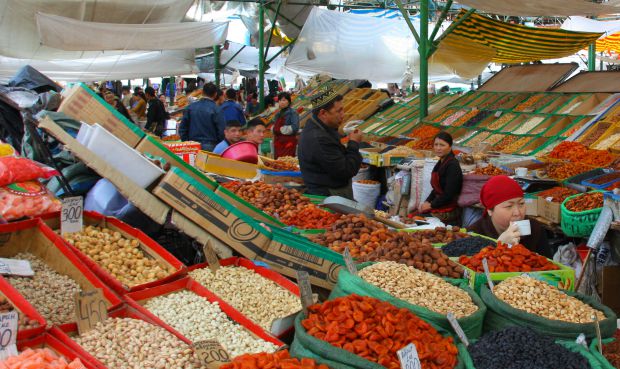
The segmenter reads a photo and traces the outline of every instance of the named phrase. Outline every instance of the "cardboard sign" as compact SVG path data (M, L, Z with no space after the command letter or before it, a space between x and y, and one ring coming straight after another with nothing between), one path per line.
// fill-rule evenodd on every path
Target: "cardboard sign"
M303 310L307 315L307 308L312 305L314 302L311 285L309 281L309 276L308 272L304 271L297 271L297 279L298 285L300 292L300 297Z
M345 247L343 254L343 256L348 272L353 275L358 276L358 273L356 265L351 255L348 247Z
M218 369L221 365L231 361L230 355L217 340L206 340L193 343L193 346L196 356L202 366L211 369Z
M0 274L7 275L30 276L34 276L34 272L29 261L25 260L10 259L4 258L0 258Z
M213 247L212 248L211 240L207 241L203 247L203 251L207 262L211 271L215 274L220 267L220 264L219 259Z
M107 318L107 304L101 289L97 289L89 291L80 291L75 294L75 307L77 324L80 335L91 330L100 322L104 322Z
M18 327L18 315L17 311L13 311L0 314L0 360L4 360L10 357L18 354L16 343Z
M494 288L494 284L491 278L491 275L489 270L488 263L486 258L485 257L482 261L483 266L485 275L486 275L487 280L490 291L493 293Z
M70 197L62 199L61 222L61 234L69 233L73 233L82 231L83 225L83 199L80 195L76 197Z
M449 312L447 315L447 318L450 324L461 341L466 347L469 346L469 342L467 337L462 328L455 317L453 313Z
M402 369L421 369L421 363L417 351L416 346L412 343L397 351L397 353Z

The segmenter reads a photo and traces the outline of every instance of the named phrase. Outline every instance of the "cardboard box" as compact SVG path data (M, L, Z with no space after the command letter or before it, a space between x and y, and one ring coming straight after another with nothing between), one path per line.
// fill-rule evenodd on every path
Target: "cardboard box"
M208 173L212 173L224 176L245 179L254 179L258 174L258 165L239 161L221 158L220 156L203 151L200 151L197 156L196 161L196 167L201 170Z
M145 134L138 126L132 123L115 109L108 104L92 90L82 83L62 92L63 99L58 111L64 113L74 119L90 124L97 123L112 133L128 145L133 148L138 144Z
M544 198L540 197L537 197L538 209L538 215L554 223L559 224L561 223L561 203L548 201Z
M526 215L529 216L539 216L538 199L538 197L528 197L526 196L524 200L525 200L526 210Z
M180 157L183 161L187 163L193 167L195 164L195 160L197 155L201 148L200 143L192 141L187 141L185 142L163 142L163 145L167 148L173 153Z
M178 168L196 180L209 189L214 189L219 185L213 179L198 170L174 153L161 142L154 138L147 135L136 147L136 150L144 154L162 158L173 166Z
M232 249L224 244L201 227L173 209L171 219L171 223L177 227L181 231L198 242L203 245L210 241L212 246L219 257L222 259L228 258L233 256Z
M127 177L100 158L72 137L47 116L39 122L39 128L46 130L48 133L64 144L65 148L70 151L79 159L101 176L107 179L117 188L119 192L144 213L159 224L164 224L167 218L170 208L146 190L137 185Z
M311 283L326 288L332 288L336 281L339 269L344 263L340 255L324 247L313 243L302 237L275 227L271 228L245 214L238 208L176 168L173 168L153 191L154 194L192 221L246 258L265 262L278 272L295 278L297 270L304 270L309 273Z

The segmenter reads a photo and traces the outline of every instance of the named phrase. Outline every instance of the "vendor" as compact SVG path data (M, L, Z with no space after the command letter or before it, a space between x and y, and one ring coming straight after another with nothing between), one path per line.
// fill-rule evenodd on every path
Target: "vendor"
M247 124L245 132L245 140L254 143L259 149L264 141L266 128L265 123L259 118L252 118Z
M357 129L350 134L346 146L341 143L338 129L344 118L344 109L342 96L336 93L330 88L326 88L312 98L313 109L312 114L300 136L298 153L301 172L306 188L306 193L314 195L329 196L341 196L353 200L352 177L356 175L362 165L362 157L359 151L359 144L362 138L362 133Z
M230 120L226 122L226 127L224 131L224 139L214 148L213 153L217 154L221 154L225 150L231 145L236 143L241 140L241 133L242 125L239 121L235 120Z
M524 220L526 208L523 190L516 181L506 176L500 175L491 178L481 189L480 200L485 209L482 218L468 228L470 231L496 239L500 242L513 245L520 244L541 255L551 258L553 254L547 238L546 232L536 220L530 218L531 235L522 237L517 226L514 222Z
M433 147L434 152L440 159L434 167L431 176L431 181L432 191L424 203L421 204L418 210L421 213L430 213L446 224L455 225L460 225L461 210L458 206L457 201L462 188L463 176L459 163L452 151L453 140L451 135L446 132L440 132L435 136Z
M291 95L286 92L280 92L278 95L278 104L280 109L274 118L273 128L275 159L284 156L296 156L297 140L297 133L299 129L299 115L291 106Z

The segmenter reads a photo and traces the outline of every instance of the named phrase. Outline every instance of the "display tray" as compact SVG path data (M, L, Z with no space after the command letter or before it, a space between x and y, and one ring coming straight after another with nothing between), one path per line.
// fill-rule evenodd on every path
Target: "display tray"
M533 92L548 91L571 75L578 67L578 63L560 63L556 64L546 64L524 65L511 66L503 69L497 73L480 87L478 91L485 91L508 92L520 91Z
M7 281L3 279L0 279L0 295L6 298L11 304L20 316L24 315L30 319L39 322L39 327L28 329L18 329L17 340L22 340L32 338L45 332L47 322L25 298Z
M46 348L65 358L69 362L79 358L81 362L87 369L101 369L102 367L97 365L82 353L77 351L55 336L47 332L46 332L29 339L17 341L17 348L19 352L21 352L27 349L39 349Z

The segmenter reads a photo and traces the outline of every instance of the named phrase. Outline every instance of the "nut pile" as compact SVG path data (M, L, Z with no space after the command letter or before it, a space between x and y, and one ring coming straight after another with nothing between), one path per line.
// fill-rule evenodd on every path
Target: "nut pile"
M233 322L221 311L218 302L211 303L207 299L189 291L181 291L151 299L145 304L145 308L193 342L212 339L217 339L232 357L246 353L273 352L278 348L273 344L254 337L243 327Z
M448 243L458 239L468 238L470 235L464 232L462 232L460 227L455 226L450 229L443 227L438 227L433 230L423 230L412 232L411 233L414 238L420 237L429 239L433 243Z
M103 323L98 323L95 328L75 339L76 342L108 368L129 368L134 369L151 368L155 369L176 368L190 369L194 368L192 350L183 342L163 328L137 319L127 318L109 318Z
M18 320L19 318L18 328L19 330L30 329L35 328L39 326L39 322L33 319L28 318L24 313L18 312ZM6 313L15 310L14 306L11 303L6 297L0 295L0 313Z
M450 311L458 318L469 316L478 310L471 297L468 293L436 276L405 265L392 262L380 262L362 269L358 275L367 282L384 290L396 297L412 304L421 306L437 313L447 315Z
M49 323L56 325L61 325L75 321L75 293L81 290L80 286L74 280L67 276L58 273L46 265L44 261L29 253L19 253L13 257L16 259L28 260L35 274L33 277L6 276L7 281L21 293Z
M300 299L291 292L252 270L241 267L231 266L219 267L215 274L208 268L197 269L189 273L191 277L224 300L251 320L266 330L269 331L274 320L285 317L301 310Z
M471 237L454 240L441 248L441 249L447 256L452 257L459 257L463 255L471 256L476 254L486 247L495 245L494 241L485 238L479 237Z
M544 282L528 276L515 276L507 279L498 284L493 291L495 296L513 307L548 319L574 323L591 323L594 315L600 320L604 320L605 316L602 312L593 308L576 298L569 296L558 289Z
M575 197L567 201L565 204L566 209L573 212L581 212L595 209L603 207L604 202L604 198L603 193L599 192L595 192L591 193L586 193Z
M482 260L486 257L490 272L524 272L537 271L556 270L560 268L543 256L537 254L529 250L524 246L519 244L509 247L508 245L499 243L496 247L489 246L484 248L478 253L471 257L463 255L459 259L459 263L471 269L476 272L484 272Z
M580 354L572 351L554 342L553 338L543 336L528 328L522 327L510 327L500 331L491 332L485 335L475 343L469 346L468 349L476 369L591 369L587 359Z
M123 284L130 287L162 279L175 271L172 267L168 267L159 261L148 257L141 248L138 240L125 238L119 233L106 228L87 226L82 232L64 235L67 241L94 261Z

